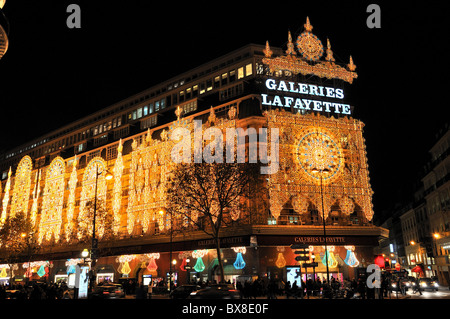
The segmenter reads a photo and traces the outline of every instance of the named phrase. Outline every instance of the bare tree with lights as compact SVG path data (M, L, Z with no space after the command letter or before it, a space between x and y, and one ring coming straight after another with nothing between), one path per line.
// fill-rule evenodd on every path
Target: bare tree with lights
M224 282L224 270L220 247L221 230L239 219L240 215L246 208L248 199L255 196L257 192L260 168L258 164L240 163L205 163L207 162L197 163L192 162L176 164L170 178L170 185L167 189L167 211L175 216L180 216L191 223L214 239L220 273L220 282Z

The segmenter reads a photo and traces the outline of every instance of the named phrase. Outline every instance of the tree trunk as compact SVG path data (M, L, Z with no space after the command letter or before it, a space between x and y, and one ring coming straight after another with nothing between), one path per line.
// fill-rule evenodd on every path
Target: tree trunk
M219 276L219 283L225 282L224 281L224 269L221 254L220 243L220 239L217 234L217 236L215 236L216 248L217 255L219 266L220 275Z

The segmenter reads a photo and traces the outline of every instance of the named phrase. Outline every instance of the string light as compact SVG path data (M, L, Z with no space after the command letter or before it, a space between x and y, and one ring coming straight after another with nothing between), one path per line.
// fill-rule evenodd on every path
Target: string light
M120 228L120 213L122 197L122 176L124 167L123 163L122 152L122 139L120 139L119 144L117 149L118 153L113 170L114 177L113 200L112 206L113 210L113 233L117 236Z
M65 163L63 159L59 156L54 158L47 169L45 183L39 230L39 235L38 242L41 243L43 239L50 240L51 236L53 235L57 243L59 240L62 221L62 215L64 195L64 185Z
M10 217L14 217L17 212L23 212L27 217L29 197L29 193L31 185L31 179L32 161L31 157L27 155L23 157L19 163L15 176L13 195L11 204Z
M329 40L327 40L327 55L324 61L319 61L324 52L323 44L315 35L311 33L312 27L308 17L305 26L305 31L298 36L297 42L297 47L301 57L297 57L294 48L290 31L288 37L288 42L286 56L272 57L273 52L271 50L267 40L264 52L265 56L262 61L264 64L268 65L271 72L289 71L295 74L309 75L309 74L324 78L333 79L340 79L351 84L358 76L355 71L356 67L351 56L347 69L336 64L334 59Z
M69 196L67 206L67 221L65 225L65 233L66 241L70 241L70 236L73 230L74 226L73 219L75 207L75 194L77 182L77 172L76 168L77 162L77 158L75 155L72 165L72 170L68 184L69 190Z

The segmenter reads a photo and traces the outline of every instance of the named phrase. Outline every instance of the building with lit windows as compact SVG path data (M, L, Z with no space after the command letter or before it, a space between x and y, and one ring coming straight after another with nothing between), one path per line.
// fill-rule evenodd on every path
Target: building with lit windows
M450 285L450 279L449 273L450 261L450 216L449 212L450 204L450 131L448 124L441 129L437 135L436 142L430 150L431 159L427 166L427 170L422 180L424 188L424 195L430 230L428 236L432 242L432 248L436 264L433 266L433 270L437 275L440 283L444 285Z
M174 166L170 156L172 131L181 125L190 126L195 119L221 129L234 128L277 129L279 133L278 166L267 177L267 197L260 202L249 203L250 210L233 215L237 225L223 228L221 240L225 279L232 281L258 278L296 280L298 271L305 271L296 260L291 244L304 244L310 247L310 262L317 262L316 277L325 278L327 256L330 275L337 279L351 279L374 260L373 249L381 238L387 237L387 230L373 225L372 190L370 186L362 122L352 117L353 107L347 103L346 89L357 77L351 56L346 65L337 64L328 40L326 46L312 33L312 26L307 19L304 31L294 40L289 32L287 48L275 48L268 45L248 45L76 121L0 155L1 189L1 222L23 211L36 231L32 241L41 248L31 256L31 265L26 262L28 256L22 256L13 278L24 277L70 280L72 266L83 262L80 252L91 247L84 238L92 232L92 201L96 195L97 211L96 229L98 241L97 262L93 268L97 281L131 279L144 283L166 281L170 271L175 282L182 283L195 279L217 280L217 259L214 248L214 241L199 228L165 212L166 184L169 173ZM106 170L113 176L109 181L105 176ZM313 276L309 267L308 276ZM10 268L5 273L11 275Z

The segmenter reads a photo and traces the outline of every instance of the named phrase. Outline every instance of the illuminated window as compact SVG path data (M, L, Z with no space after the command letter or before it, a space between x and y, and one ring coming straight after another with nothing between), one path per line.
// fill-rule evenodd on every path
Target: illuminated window
M142 116L142 108L139 108L137 111L137 118L141 118Z
M154 110L153 109L154 106L153 103L150 103L149 106L149 114L153 113Z
M246 67L246 76L252 75L252 64L247 64Z
M143 111L143 116L149 115L148 114L148 106L144 106Z
M228 74L229 73L224 73L223 75L222 73L221 80L222 78L221 85L223 86L227 84Z
M229 78L229 82L234 82L236 78L236 74L235 70L231 70L233 71L230 71Z
M238 69L238 79L240 79L244 77L244 68L242 67Z

